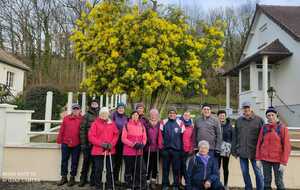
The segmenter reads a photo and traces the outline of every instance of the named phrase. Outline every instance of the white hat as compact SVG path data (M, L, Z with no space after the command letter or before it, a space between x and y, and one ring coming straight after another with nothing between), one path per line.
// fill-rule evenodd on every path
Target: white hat
M109 113L109 111L108 107L103 107L100 109L100 113Z

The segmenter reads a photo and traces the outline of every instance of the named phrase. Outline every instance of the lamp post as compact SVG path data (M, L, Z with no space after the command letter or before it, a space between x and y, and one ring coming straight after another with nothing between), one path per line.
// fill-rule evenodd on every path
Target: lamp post
M270 97L271 103L271 108L273 105L272 106L273 99L274 95L275 97L275 92L276 92L274 88L273 87L269 87L267 91L268 95L269 99Z

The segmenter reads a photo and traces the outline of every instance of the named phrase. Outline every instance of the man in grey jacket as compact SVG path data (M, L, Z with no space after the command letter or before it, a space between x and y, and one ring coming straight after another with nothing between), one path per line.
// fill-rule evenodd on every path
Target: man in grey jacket
M262 172L259 168L256 163L255 157L256 153L256 147L260 130L264 123L263 119L256 115L254 113L251 107L251 102L243 102L242 105L243 111L243 115L238 118L236 124L234 139L233 155L240 158L240 164L242 172L245 185L245 190L253 190L250 174L249 176L249 161L250 161L254 171L256 180L256 190L263 190L264 188L263 176Z
M196 119L195 124L195 129L196 140L195 144L197 145L200 141L204 140L208 141L210 146L209 155L216 158L216 162L219 158L219 156L222 139L220 124L219 120L211 114L211 106L207 104L204 104L203 103L201 113L203 115Z

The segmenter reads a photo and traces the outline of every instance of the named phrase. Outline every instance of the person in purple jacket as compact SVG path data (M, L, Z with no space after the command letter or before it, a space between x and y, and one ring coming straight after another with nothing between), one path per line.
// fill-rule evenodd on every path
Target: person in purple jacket
M125 105L123 102L119 102L117 105L116 111L112 113L112 120L116 123L117 127L119 130L119 136L118 141L116 147L116 152L114 168L114 175L115 181L117 185L121 185L121 180L119 180L119 175L122 165L122 160L123 154L122 156L123 148L123 144L121 140L122 132L123 127L127 124L128 120L128 118L125 113Z
M150 119L149 121L150 125L146 127L147 134L148 144L145 146L144 151L145 152L144 157L145 162L147 166L147 183L150 184L151 189L156 189L156 188L155 184L158 172L157 167L157 155L159 150L158 143L158 137L160 128L159 113L157 109L151 109L150 112Z

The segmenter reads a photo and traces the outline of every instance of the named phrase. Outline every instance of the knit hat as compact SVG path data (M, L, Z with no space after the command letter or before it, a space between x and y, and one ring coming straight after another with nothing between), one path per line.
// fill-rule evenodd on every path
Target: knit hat
M108 107L102 107L100 110L100 114L103 113L109 113L109 111Z
M96 99L94 99L90 101L90 105L94 102L98 104L99 106L99 101Z
M120 102L117 104L117 108L121 107L125 107L125 104L123 102Z
M266 111L266 115L271 112L277 114L278 113L275 108L271 106L272 107L269 107Z
M141 103L137 103L136 106L136 110L141 107L145 108L144 107L144 105L141 101Z
M172 106L171 105L168 109L168 113L172 112L172 111L176 113L177 113L177 111L176 107Z
M207 103L203 103L201 107L202 110L204 107L212 108L210 107L212 106Z
M249 107L251 107L251 103L247 101L246 101L242 103L242 108Z

